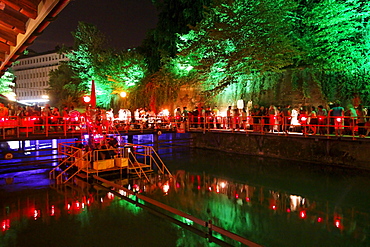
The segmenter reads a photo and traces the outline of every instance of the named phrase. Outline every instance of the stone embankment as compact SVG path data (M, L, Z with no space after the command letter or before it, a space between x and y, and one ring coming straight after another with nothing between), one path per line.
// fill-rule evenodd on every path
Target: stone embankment
M213 132L200 133L192 132L191 136L193 147L210 149L236 153L293 160L318 163L323 164L338 165L366 169L370 169L370 139L346 137L338 138L334 136L307 136L267 134L251 133L253 134L237 133Z

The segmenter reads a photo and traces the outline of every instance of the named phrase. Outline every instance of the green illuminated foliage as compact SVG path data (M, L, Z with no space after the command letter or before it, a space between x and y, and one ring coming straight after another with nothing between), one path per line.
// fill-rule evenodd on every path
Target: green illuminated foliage
M128 91L141 82L143 78L147 75L147 67L143 56L134 51L128 51L126 52L122 52L121 54L113 56L108 60L105 66L105 70L106 76L108 80L114 82L113 88L118 91Z
M301 29L305 31L300 40L301 44L307 55L306 64L312 65L316 70L315 76L329 100L333 100L337 99L346 100L352 99L354 94L360 94L364 101L369 101L369 96L370 62L369 58L370 48L370 28L369 24L370 10L370 6L367 1L359 0L341 1L326 0L317 2L307 2L307 7L302 10L302 24Z
M14 96L12 92L12 87L16 86L15 85L14 81L15 77L13 72L10 70L11 71L6 71L2 77L1 75L0 82L0 94L2 94L6 96Z
M67 64L61 64L57 70L52 70L49 74L50 78L48 92L49 90L50 103L57 106L61 107L62 105L71 106L71 105L75 106L79 105L79 101L83 95L85 89L84 85L80 83L81 81L73 72Z
M108 108L119 93L123 91L128 92L140 83L147 74L147 67L143 56L134 51L129 51L116 53L109 49L105 37L95 26L80 22L74 35L75 39L75 46L73 51L68 54L70 61L68 64L72 70L80 80L79 90L83 93L90 93L91 81L94 80L95 84L97 100L97 105Z
M203 83L204 89L211 93L216 93L222 90L230 84L240 82L245 75L259 72L274 71L278 72L282 69L293 64L294 58L299 55L299 52L290 38L290 33L292 32L294 19L294 12L297 6L294 1L272 0L250 1L237 0L233 1L215 1L215 4L207 10L207 17L195 27L188 34L180 36L181 42L178 43L178 47L181 52L180 55L187 57L189 61L198 61L192 66L199 71L199 80Z
M311 9L307 9L303 14L303 24L305 28L304 42L308 44L310 50L308 50L308 57L316 67L336 71L350 71L355 70L360 66L369 65L369 60L368 56L369 50L369 39L368 41L369 31L368 22L370 15L370 8L368 4L358 0L344 1L325 0L317 3Z

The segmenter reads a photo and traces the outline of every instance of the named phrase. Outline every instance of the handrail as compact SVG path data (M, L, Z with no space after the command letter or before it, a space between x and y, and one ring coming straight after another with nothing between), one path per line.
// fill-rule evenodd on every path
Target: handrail
M171 178L172 176L172 174L171 173L167 167L164 163L163 161L153 147L149 146L148 146L151 150L152 154L156 155L155 156L155 158L153 158L153 160L157 167L162 173L163 174L165 174L165 170L170 176ZM157 162L158 159L162 167L162 170L160 167ZM157 159L157 160L155 159L156 157Z
M67 158L63 160L60 164L53 168L49 173L49 179L58 179L55 176L55 171L61 166L66 163L71 159L75 157L75 153L76 154L81 150L76 150L76 152L71 155L69 154L67 154ZM53 174L54 176L51 175ZM59 147L57 148L59 149ZM59 152L59 150L57 151Z
M87 152L80 157L69 167L61 173L61 174L67 171L71 167L76 166L78 167L76 164L81 161L85 161L86 160L85 158L91 155L91 151L89 151ZM69 175L68 179L63 182L64 183L66 183L76 175L83 169L83 167L79 167L78 170L70 176Z
M305 137L309 136L306 130L311 127L316 129L319 135L319 129L322 135L328 135L330 129L335 127L333 120L335 116L317 116L316 119L322 118L323 122L309 124L310 117L303 114L296 119L296 125L290 123L292 117L286 117L279 115L274 115L254 116L254 115L230 117L222 116L190 116L179 119L175 117L154 117L154 119L161 119L161 123L154 123L155 129L162 129L182 131L187 131L196 129L200 129L204 132L214 130L227 130L236 131L243 130L249 135L252 126L255 133L264 133L266 129L272 129L277 128L283 133L286 128L290 128L289 132L295 132L302 133ZM20 117L18 116L6 116L0 118L0 128L2 131L1 138L6 139L6 136L15 136L20 137L21 132L25 132L26 137L35 134L41 134L48 136L55 132L67 137L69 133L88 133L95 127L94 123L82 116L76 122L72 122L70 118L50 116L51 117L35 116ZM358 121L370 122L370 116L350 117L352 116L343 116L345 124L340 126L347 130L347 134L353 137L357 136L361 137L368 136L370 132L370 126L364 124ZM114 133L121 133L116 127L120 120L116 119L108 122L103 127L104 133L108 133L112 129ZM142 133L144 129L153 129L153 125L145 126L140 123L140 119L135 119L135 121L130 121L131 128L136 130L135 125L141 125L140 130ZM277 119L273 123L267 122L273 119ZM296 126L300 130L292 130ZM356 132L361 129L360 133ZM125 133L129 129L125 129Z
M141 147L144 149L144 153L142 153L135 151L136 154L139 154L145 157L145 165L146 163L146 157L148 157L150 158L150 162L153 162L161 173L164 174L165 174L166 171L172 178L172 175L168 168L166 166L163 161L155 150L152 146L147 146L135 144L124 144L127 145L133 145L137 147ZM160 164L157 163L159 162Z
M129 161L129 166L130 164L132 165L131 168L134 169L139 178L141 178L142 173L143 175L147 181L150 181L146 173L139 164L138 166L139 167L135 167L134 165L135 163L140 164L139 163L135 155L131 152L129 152L129 158L131 154L131 156L134 160L136 162L131 162L130 158ZM139 173L138 171L139 168Z

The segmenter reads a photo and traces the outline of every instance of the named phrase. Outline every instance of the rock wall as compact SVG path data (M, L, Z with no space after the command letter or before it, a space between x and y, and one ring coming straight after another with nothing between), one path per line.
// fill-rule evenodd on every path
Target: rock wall
M190 133L193 140L193 147L217 150L242 154L255 155L301 161L332 165L341 165L365 169L370 169L370 155L365 151L370 149L370 141L366 140L338 139L327 139L323 137L286 136L253 134L246 135L245 133L223 133L208 132L204 133Z

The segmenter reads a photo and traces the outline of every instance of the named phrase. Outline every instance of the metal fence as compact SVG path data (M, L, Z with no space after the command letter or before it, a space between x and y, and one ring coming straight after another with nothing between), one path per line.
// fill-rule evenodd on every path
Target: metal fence
M361 120L356 117L331 117L333 116L312 118L302 116L296 119L272 115L270 116L250 116L242 117L200 116L178 117L160 117L156 116L137 119L127 119L123 120L115 119L111 121L107 120L96 122L84 117L73 118L32 116L23 118L15 116L3 117L0 118L0 138L5 139L8 137L18 137L23 136L28 137L35 134L47 136L51 134L57 134L61 136L66 136L70 133L80 132L82 134L87 132L92 129L97 133L106 133L111 128L121 132L151 130L174 130L178 132L197 131L224 131L254 133L274 133L279 135L300 134L306 136L314 135L339 136L345 135L354 137L368 137L370 130L370 117L363 117Z

